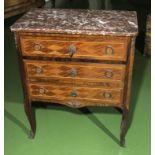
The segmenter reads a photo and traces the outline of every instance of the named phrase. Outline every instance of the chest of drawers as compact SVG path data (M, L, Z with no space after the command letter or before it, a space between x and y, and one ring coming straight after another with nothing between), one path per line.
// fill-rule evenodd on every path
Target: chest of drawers
M133 11L115 11L83 10L51 9L36 9L28 12L13 25L12 24L11 29L15 34L15 39L18 52L18 57L24 94L24 103L25 111L31 126L31 136L34 137L36 130L35 120L34 119L32 109L32 101L43 101L43 104L47 103L57 103L71 107L76 108L91 106L110 106L119 108L122 112L122 119L120 135L120 144L123 146L125 142L125 136L127 125L127 121L129 110L129 103L134 55L134 44L138 29L137 24L136 13Z

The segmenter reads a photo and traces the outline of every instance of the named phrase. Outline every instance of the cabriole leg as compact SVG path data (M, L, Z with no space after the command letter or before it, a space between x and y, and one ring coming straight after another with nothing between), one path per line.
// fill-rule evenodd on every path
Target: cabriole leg
M24 106L25 112L29 121L29 122L31 129L30 133L29 134L29 138L32 139L34 138L36 130L36 124L34 110L32 107L31 103L29 101L25 101L24 104Z
M130 112L126 109L123 109L122 118L121 125L121 127L120 131L121 129L120 134L120 145L124 147L125 143L125 137L127 130L128 114Z

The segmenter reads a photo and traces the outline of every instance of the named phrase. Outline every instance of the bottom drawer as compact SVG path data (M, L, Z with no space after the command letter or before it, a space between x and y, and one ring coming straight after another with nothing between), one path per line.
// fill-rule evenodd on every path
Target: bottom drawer
M30 96L32 101L38 100L39 101L43 101L54 102L67 105L73 107L93 106L120 106L122 105L123 91L122 89L109 89L97 88L77 87L70 87L58 85L48 84L50 85L38 84L29 84L28 86Z

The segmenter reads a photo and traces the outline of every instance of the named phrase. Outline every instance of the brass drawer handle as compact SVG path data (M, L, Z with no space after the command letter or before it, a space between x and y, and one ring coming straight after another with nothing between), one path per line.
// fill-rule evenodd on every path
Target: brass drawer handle
M33 49L36 51L40 51L41 49L41 45L36 43L36 44L33 45Z
M71 58L76 52L76 46L72 44L70 46L69 44L68 51Z
M109 45L105 47L105 54L111 55L114 54L114 48L110 45Z
M41 67L36 67L36 72L37 74L41 74L43 72L43 68Z
M104 98L109 99L113 98L112 97L112 94L109 92L104 92L103 94Z
M77 93L74 89L72 92L71 90L70 96L73 97L77 97Z
M39 88L39 92L41 95L45 94L45 89L43 88Z
M77 70L74 68L72 68L69 72L70 76L73 77L77 76Z
M113 71L112 70L108 70L105 72L105 76L108 78L112 78L113 76Z

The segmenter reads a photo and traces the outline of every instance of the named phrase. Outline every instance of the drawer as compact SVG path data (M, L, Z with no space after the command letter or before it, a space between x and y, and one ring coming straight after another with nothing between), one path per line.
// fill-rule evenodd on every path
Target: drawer
M124 88L124 83L123 81L109 80L97 79L99 80L95 79L84 79L68 78L53 78L55 77L51 78L38 77L36 78L31 78L27 81L33 83L50 83L48 84L54 83L56 85L61 85L71 87L75 86L82 87L95 87L109 89L114 88L112 89Z
M98 79L113 80L117 80L124 81L125 69L125 65L117 64L107 64L91 63L71 62L60 62L42 61L28 60L24 60L25 69L27 74L27 79L40 78L44 78L49 79L55 77L55 78L59 78L86 79L93 79L100 80Z
M70 87L59 85L53 85L35 84L30 84L28 85L29 89L29 93L32 100L35 100L55 102L59 101L61 103L68 104L66 105L80 107L80 106L97 105L108 105L106 106L113 105L119 105L119 107L122 103L122 101L123 89L107 89L97 88L77 87Z
M20 38L22 52L24 56L38 56L49 57L70 58L85 59L106 60L115 60L126 61L127 53L127 40L126 38L122 39L104 39L104 41L93 41L80 41L68 39L54 40L53 38L47 37L32 37L24 36Z

